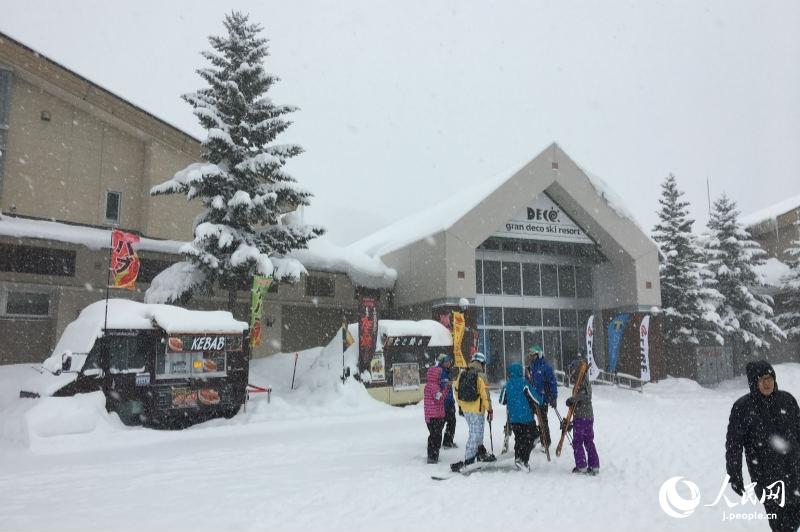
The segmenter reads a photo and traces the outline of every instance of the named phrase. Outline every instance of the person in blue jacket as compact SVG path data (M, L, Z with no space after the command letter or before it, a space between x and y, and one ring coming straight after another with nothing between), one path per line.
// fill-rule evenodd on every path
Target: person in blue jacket
M543 399L543 403L541 407L542 421L542 427L539 427L540 433L540 437L543 436L542 443L546 441L547 445L542 447L549 447L551 441L549 428L548 415L548 405L556 408L557 396L557 388L558 384L552 367L546 359L544 355L542 347L538 344L534 344L529 350L527 373L527 378L532 387Z
M511 363L508 368L508 381L501 391L499 400L501 404L507 405L508 421L514 434L514 442L515 465L517 469L530 471L529 458L538 432L535 422L534 408L543 404L543 397L524 379L522 365L518 363Z
M452 378L451 374L453 361L452 357L446 354L440 354L437 359L438 366L442 368L440 379L440 387L443 392L447 390L445 397L445 427L442 445L443 448L456 448L457 446L454 441L454 437L456 425L456 410L455 401L453 393Z

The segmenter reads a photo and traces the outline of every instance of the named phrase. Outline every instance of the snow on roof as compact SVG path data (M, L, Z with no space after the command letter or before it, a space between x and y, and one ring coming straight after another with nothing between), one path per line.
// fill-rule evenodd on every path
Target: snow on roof
M248 324L234 319L229 311L206 311L188 310L177 306L157 304L148 304L122 299L108 299L107 329L152 329L160 327L170 334L177 333L198 333L239 334L248 328ZM58 357L59 367L61 354L67 351L74 353L90 353L96 339L101 337L106 318L106 300L101 300L84 307L76 320L67 325L54 350L52 356Z
M431 336L428 346L452 346L452 337L450 331L440 323L434 320L422 320L418 321L404 320L379 320L378 329L378 333L376 341L378 350L382 347L381 338L385 337L400 336ZM348 331L354 338L358 338L358 323L352 323L348 325Z
M745 228L749 228L764 222L777 219L777 217L794 209L800 207L800 195L796 195L788 198L771 206L741 217L739 221Z
M379 257L444 230L448 229L462 217L478 205L490 194L528 164L529 160L524 165L515 167L512 171L502 172L460 192L437 204L410 215L379 230L351 244L348 249L363 252L374 257Z
M306 267L312 270L331 272L342 272L347 274L354 284L369 288L392 288L397 278L397 271L387 267L379 258L371 257L365 253L337 246L322 237L310 241L308 249L291 251L288 256L296 259Z
M15 217L4 214L0 216L0 235L21 238L43 239L83 245L90 249L96 249L111 248L111 231L107 229L102 229L68 224L59 222ZM180 247L185 242L170 240L159 240L142 237L140 242L135 246L137 250L143 250L177 254Z
M496 174L480 183L451 196L447 200L402 219L361 239L349 246L350 249L361 251L375 257L379 257L440 232L448 229L466 214L477 206L502 185L531 162L527 161L510 170ZM626 209L622 200L608 185L604 180L588 172L579 166L597 192L617 215L632 221L648 239L650 234L644 231L633 215Z
M773 257L771 257L762 265L755 266L754 268L763 278L765 283L770 286L775 287L781 286L781 278L791 272L791 270L789 266L778 259Z
M308 268L321 271L346 273L356 285L372 288L392 288L397 277L396 271L384 265L379 259L368 256L362 252L337 246L322 237L312 240L307 250L297 250L289 254L289 258L295 258ZM68 224L54 221L27 219L2 214L0 218L0 235L22 238L42 239L83 245L90 249L98 249L109 248L111 243L110 230ZM160 240L143 237L134 249L178 255L180 248L187 242L171 240Z

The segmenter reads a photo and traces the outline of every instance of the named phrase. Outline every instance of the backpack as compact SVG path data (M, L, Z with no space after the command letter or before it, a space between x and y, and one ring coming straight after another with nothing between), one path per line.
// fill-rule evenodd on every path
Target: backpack
M461 374L458 383L458 400L466 402L472 402L479 399L478 386L478 372L473 369L468 369Z

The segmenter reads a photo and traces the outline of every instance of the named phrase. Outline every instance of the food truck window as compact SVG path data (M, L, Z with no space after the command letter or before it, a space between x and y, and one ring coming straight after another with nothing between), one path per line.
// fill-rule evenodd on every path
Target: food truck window
M227 372L227 350L237 351L242 349L242 336L211 337L189 336L174 336L169 338L166 345L159 350L156 363L156 377L160 379L181 378L214 377L225 376Z
M145 365L146 352L143 340L136 336L111 336L108 340L109 344L110 364L110 368L112 372L121 372L137 370L143 370Z

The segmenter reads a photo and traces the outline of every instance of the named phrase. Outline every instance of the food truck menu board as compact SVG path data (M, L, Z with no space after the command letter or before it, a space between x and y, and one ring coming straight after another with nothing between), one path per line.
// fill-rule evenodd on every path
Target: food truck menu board
M393 388L395 391L410 390L417 390L420 386L420 380L419 363L397 363L392 365L392 372Z
M156 376L160 379L196 377L221 377L226 375L227 367L227 351L241 351L243 343L243 335L181 335L168 337L166 351L158 355L156 366ZM192 398L188 398L185 402L191 402Z

